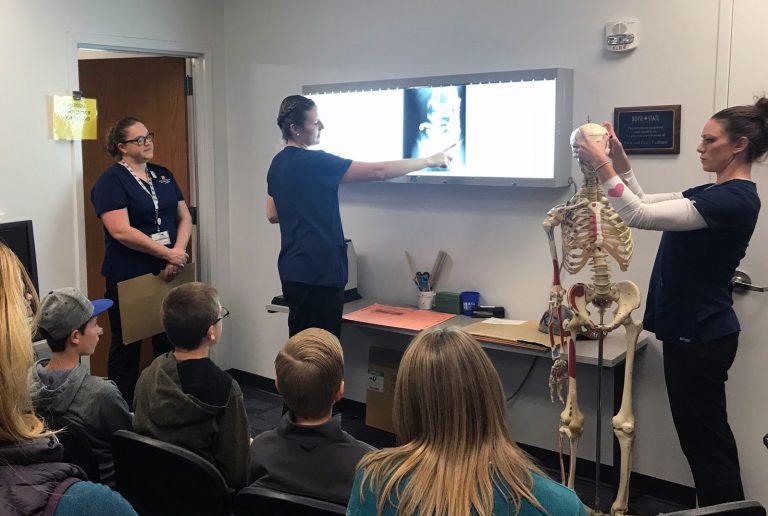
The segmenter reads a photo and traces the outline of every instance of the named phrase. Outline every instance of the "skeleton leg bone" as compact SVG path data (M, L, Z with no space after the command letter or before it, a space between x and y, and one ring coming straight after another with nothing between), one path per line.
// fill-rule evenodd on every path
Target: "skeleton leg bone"
M560 421L561 425L559 431L569 439L569 469L567 486L573 489L575 480L575 469L577 457L577 452L578 442L582 434L584 425L584 417L579 408L577 393L575 347L574 342L571 336L568 343L568 391L566 405L560 416ZM577 329L572 330L574 333Z
M634 359L637 341L642 328L641 324L635 321L631 317L627 317L624 322L626 331L627 349L622 400L619 412L613 417L612 422L614 433L619 442L621 453L621 466L619 486L616 498L611 508L611 514L622 516L626 515L629 490L629 483L632 465L632 454L635 435L635 421L633 411L632 384Z

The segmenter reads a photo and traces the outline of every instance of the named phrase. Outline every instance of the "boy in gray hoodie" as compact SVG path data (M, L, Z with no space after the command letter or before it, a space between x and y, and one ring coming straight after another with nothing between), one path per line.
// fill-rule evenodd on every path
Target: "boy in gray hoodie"
M220 340L222 332L222 319L230 314L219 302L217 290L203 283L195 282L181 285L171 290L163 301L161 313L164 330L176 350L157 357L141 374L134 393L134 431L190 450L215 465L231 488L237 490L247 485L248 467L249 427L242 392L237 383L229 374L223 371L208 357L210 348Z
M128 406L114 383L99 377L91 376L87 367L80 363L80 358L94 353L103 329L97 324L97 316L108 309L114 302L104 299L91 301L76 288L61 288L48 293L41 306L41 317L38 326L52 352L51 358L38 361L30 369L28 380L31 395L36 412L45 419L57 418L79 426L87 435L99 464L100 482L114 487L114 468L111 449L111 437L114 432L121 429L131 429L131 417Z

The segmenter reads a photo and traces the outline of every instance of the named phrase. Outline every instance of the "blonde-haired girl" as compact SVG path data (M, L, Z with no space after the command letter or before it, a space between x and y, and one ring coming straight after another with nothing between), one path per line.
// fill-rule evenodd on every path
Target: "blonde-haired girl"
M574 492L551 480L516 446L506 425L502 384L494 367L478 343L468 334L457 328L421 332L403 355L396 384L393 416L396 433L403 445L370 453L360 461L349 504L348 515L413 515L418 514L447 516L529 514L585 515L583 506Z

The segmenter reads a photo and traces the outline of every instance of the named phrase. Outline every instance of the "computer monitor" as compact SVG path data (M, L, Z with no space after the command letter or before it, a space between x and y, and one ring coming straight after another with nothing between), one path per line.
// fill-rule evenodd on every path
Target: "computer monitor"
M12 250L17 255L30 277L37 292L39 292L39 288L34 238L32 220L0 223L0 240Z

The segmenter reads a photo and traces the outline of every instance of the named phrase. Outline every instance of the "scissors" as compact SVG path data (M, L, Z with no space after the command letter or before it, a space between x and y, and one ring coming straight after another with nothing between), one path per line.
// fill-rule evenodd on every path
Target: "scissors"
M430 281L429 283L430 276L430 272L417 272L414 281L421 292L422 291L430 291Z

